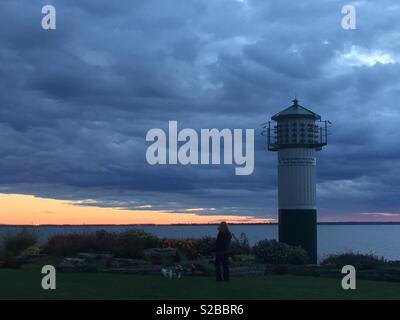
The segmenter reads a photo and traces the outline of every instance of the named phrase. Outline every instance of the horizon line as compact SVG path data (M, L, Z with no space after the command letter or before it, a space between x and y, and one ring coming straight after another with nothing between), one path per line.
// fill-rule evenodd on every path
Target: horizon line
M219 222L213 222L209 223L176 223L166 224L150 223L134 224L136 223L128 224L1 224L0 222L0 227L66 227L71 226L82 227L86 226L87 227L112 226L176 226L196 226L219 225ZM319 225L385 225L389 224L400 225L400 221L321 221L316 223ZM240 222L236 223L227 223L230 225L279 225L279 222L247 222Z

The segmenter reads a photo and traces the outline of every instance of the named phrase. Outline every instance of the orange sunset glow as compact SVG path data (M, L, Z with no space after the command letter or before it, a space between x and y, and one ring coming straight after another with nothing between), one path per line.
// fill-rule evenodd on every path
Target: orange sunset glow
M223 220L233 223L247 223L274 222L270 219L264 219L250 216L214 215L201 216L191 212L187 213L174 213L158 211L144 210L128 210L116 208L104 208L92 206L85 206L79 205L80 201L70 201L42 198L29 195L7 194L0 194L0 224L14 224L19 225L32 224L36 225L45 224L160 224L217 223Z

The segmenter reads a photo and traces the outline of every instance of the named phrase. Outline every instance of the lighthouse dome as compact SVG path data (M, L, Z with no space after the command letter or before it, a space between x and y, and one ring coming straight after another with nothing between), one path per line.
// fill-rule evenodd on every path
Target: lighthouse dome
M292 105L280 112L272 116L272 120L278 121L279 120L293 118L306 118L316 120L320 120L321 116L306 108L298 104L298 100L294 98L293 103L293 105Z

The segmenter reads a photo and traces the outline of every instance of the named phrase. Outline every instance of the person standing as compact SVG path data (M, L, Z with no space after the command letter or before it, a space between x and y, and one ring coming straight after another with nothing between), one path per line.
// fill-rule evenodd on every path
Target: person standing
M219 281L230 281L229 272L229 262L230 246L232 235L229 230L228 226L226 222L221 222L218 228L218 234L216 242L215 252L215 256L216 280Z

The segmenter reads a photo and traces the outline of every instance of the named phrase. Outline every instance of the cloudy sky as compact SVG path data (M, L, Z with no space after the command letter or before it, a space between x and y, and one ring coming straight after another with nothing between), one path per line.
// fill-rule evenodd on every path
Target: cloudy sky
M163 212L164 222L208 221L219 216L239 217L245 221L276 218L276 153L267 152L264 139L260 134L260 125L275 113L290 105L295 92L302 105L316 112L333 123L330 143L317 157L319 220L400 220L400 150L399 141L400 105L400 5L394 0L346 2L348 1L184 0L109 1L103 0L2 0L0 5L0 163L1 223L26 223L67 222L126 222L157 221ZM179 128L255 128L255 171L249 176L234 176L234 166L149 166L146 161L146 132L152 128L168 128L168 120L177 120ZM41 8L48 3L57 9L57 30L46 31L41 28ZM357 11L357 30L345 30L341 27L342 5L353 4ZM69 220L74 214L82 220Z

